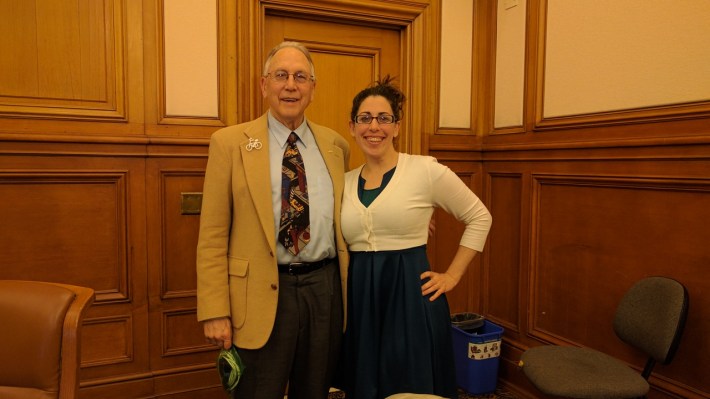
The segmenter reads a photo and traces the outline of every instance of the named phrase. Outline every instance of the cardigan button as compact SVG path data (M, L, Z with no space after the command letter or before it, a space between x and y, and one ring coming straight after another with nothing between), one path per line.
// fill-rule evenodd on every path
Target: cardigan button
M278 288L277 284L271 284L271 286L270 286L272 290L277 290Z

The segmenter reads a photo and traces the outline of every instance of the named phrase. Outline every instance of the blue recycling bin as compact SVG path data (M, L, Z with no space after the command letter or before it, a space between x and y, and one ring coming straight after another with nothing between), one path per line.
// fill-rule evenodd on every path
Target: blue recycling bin
M494 392L496 388L501 346L504 329L485 319L483 325L473 330L463 330L452 323L452 333L457 385L468 393L476 395Z

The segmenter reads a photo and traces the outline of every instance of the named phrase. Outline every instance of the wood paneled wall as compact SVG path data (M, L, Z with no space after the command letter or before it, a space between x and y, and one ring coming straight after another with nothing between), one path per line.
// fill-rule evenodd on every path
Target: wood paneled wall
M179 146L180 153L166 146L71 142L67 143L4 141L0 152L0 217L3 221L0 231L0 278L70 282L94 288L98 297L86 316L82 338L81 397L102 398L153 397L167 395L189 398L221 394L221 387L214 371L215 349L204 342L201 326L196 322L194 258L199 216L181 213L181 194L202 191L206 146Z
M182 194L201 192L209 134L224 123L220 119L165 121L159 88L157 28L160 2L115 0L72 2L54 0L3 2L0 6L1 31L17 39L0 41L0 181L0 278L47 280L89 286L96 290L96 301L87 314L82 337L80 396L86 398L214 398L224 394L214 368L216 348L206 344L196 317L194 262L199 216L181 212ZM236 11L219 2L227 19ZM234 93L234 87L222 94Z
M249 39L261 26L264 8L324 6L330 14L339 7L354 13L351 5L335 1L217 1L219 13L220 101L219 118L181 118L165 115L159 22L162 1L109 0L73 3L57 0L4 2L0 7L0 36L18 38L0 43L0 278L47 280L90 286L98 295L85 321L81 377L81 398L220 398L222 390L214 371L215 349L205 344L195 313L195 248L199 216L181 211L183 195L201 191L209 134L221 126L252 118L260 108ZM540 37L544 1L529 1L528 56L526 63L525 120L522 126L492 129L494 2L475 1L472 127L467 131L436 128L437 66L415 64L411 73L417 114L414 148L435 156L455 171L487 204L495 217L488 244L457 289L449 294L452 311L477 311L505 328L500 381L524 397L541 397L516 368L520 353L530 346L553 343L592 346L640 367L643 359L614 337L610 324L615 304L625 289L640 277L662 273L682 281L690 292L690 316L676 361L671 366L657 366L650 398L707 397L710 344L709 250L710 234L710 115L707 102L596 115L545 119L539 109L541 92ZM439 1L411 1L402 6L363 0L368 11L411 18L416 29L403 41L421 60L436 56ZM445 268L456 248L462 228L446 214L436 212L437 232L428 249L435 270ZM425 19L412 17L426 8Z
M657 365L652 376L650 398L702 398L710 396L710 380L706 377L710 350L710 324L708 320L710 251L706 244L710 236L704 222L709 218L710 190L710 91L699 101L638 106L602 112L547 117L543 109L548 100L545 85L550 73L545 62L550 8L562 4L553 1L533 0L527 2L522 125L489 129L493 105L484 99L494 97L490 63L484 64L482 73L482 97L478 105L483 137L481 148L485 197L495 219L484 258L482 312L506 329L500 373L503 382L524 397L545 397L528 382L517 365L521 353L531 346L551 344L588 346L612 355L641 370L646 360L616 337L611 326L616 305L625 291L640 278L657 274L675 278L687 287L690 297L690 308L685 333L675 360L669 366ZM430 150L456 154L448 138L435 134L430 140ZM495 29L483 27L478 39L485 42L495 35ZM487 59L493 58L491 51L478 54ZM617 63L623 70L623 59Z
M539 393L529 385L517 366L520 353L529 347L543 344L580 345L594 348L613 355L641 370L646 359L619 340L614 334L611 323L616 305L625 291L637 280L646 276L663 275L680 280L689 290L691 306L684 337L676 358L670 366L657 365L652 379L652 397L706 397L709 388L704 367L708 367L707 352L707 291L710 285L707 275L710 256L706 244L710 234L705 225L710 215L710 146L704 142L690 145L614 148L547 149L485 153L484 170L487 182L486 194L495 220L488 246L483 313L506 329L506 342L501 376L513 386L539 398Z

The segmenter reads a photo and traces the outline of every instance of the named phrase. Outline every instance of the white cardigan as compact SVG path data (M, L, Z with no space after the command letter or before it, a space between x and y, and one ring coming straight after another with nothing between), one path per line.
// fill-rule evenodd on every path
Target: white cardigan
M363 165L346 173L341 219L343 235L350 251L378 251L406 249L426 244L428 237L428 226L435 207L440 207L466 225L460 244L480 252L483 248L492 222L492 217L487 209L479 199L454 172L444 165L439 164L434 157L399 153L398 163L392 179L376 199L366 208L358 198L358 181Z

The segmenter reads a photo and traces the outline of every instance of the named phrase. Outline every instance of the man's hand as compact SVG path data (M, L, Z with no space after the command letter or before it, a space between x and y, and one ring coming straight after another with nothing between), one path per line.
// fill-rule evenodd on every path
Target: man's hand
M203 322L203 328L206 341L228 350L232 344L232 334L231 321L227 316L222 318L211 319Z

